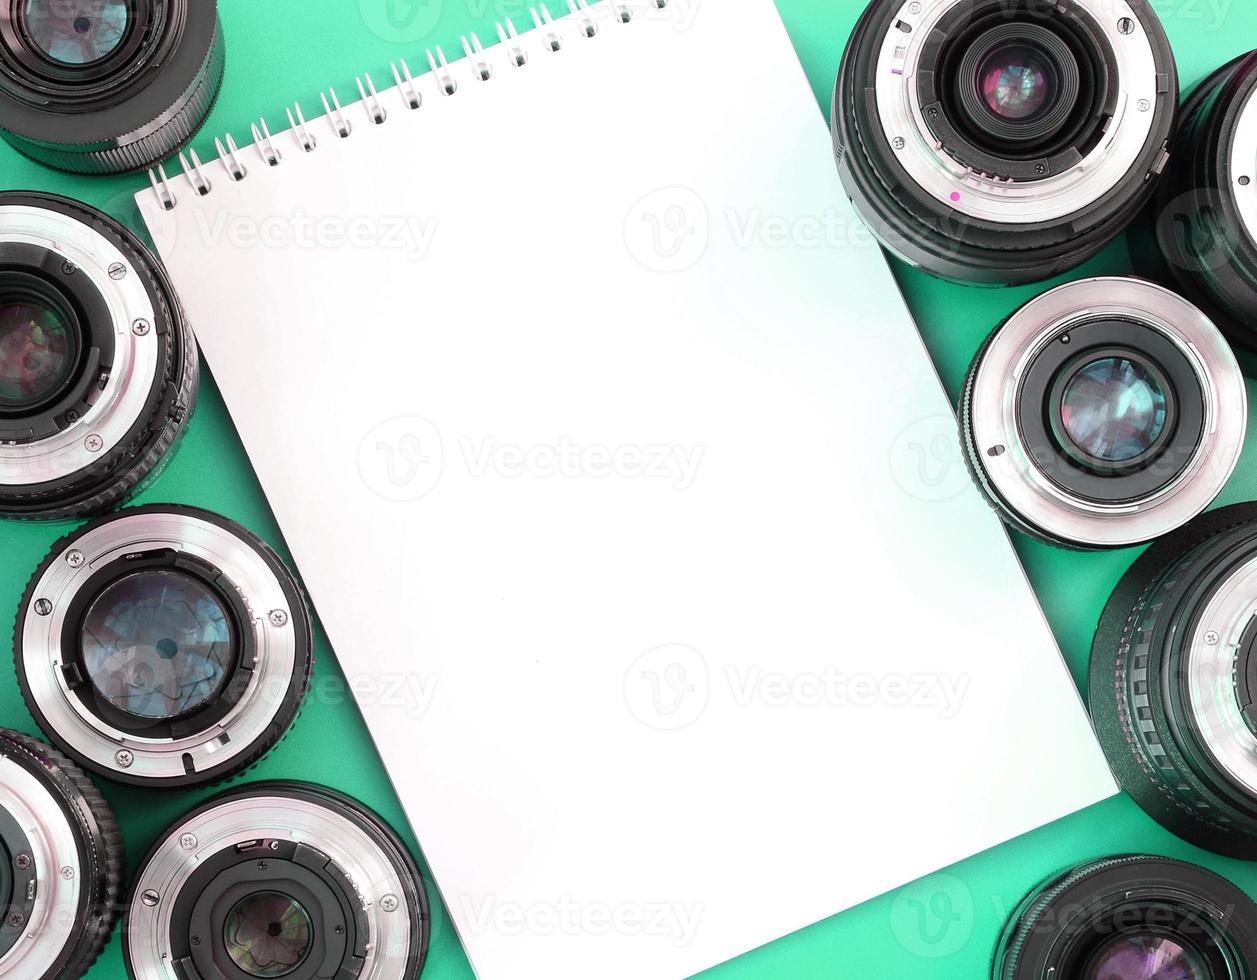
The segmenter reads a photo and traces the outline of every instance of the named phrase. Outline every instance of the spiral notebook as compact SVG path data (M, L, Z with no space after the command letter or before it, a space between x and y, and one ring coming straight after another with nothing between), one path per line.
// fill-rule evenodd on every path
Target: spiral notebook
M329 91L254 123L252 139L207 141L153 178L138 200L407 813L472 964L483 980L668 980L692 974L1109 796L1116 791L1071 680L1002 528L967 481L948 403L883 257L841 195L823 118L771 1L606 0L553 18L539 7L528 31L505 21L491 46L468 36L462 59L432 53L360 78L352 98Z

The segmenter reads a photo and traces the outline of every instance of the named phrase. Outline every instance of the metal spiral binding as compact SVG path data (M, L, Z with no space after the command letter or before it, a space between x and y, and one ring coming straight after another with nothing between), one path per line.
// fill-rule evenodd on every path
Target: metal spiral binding
M219 160L229 181L244 181L250 172L242 157L252 149L269 168L282 165L283 155L264 118L251 125L254 145L242 151L230 134L215 139ZM332 87L319 95L325 112L322 120L307 121L299 102L286 110L291 135L299 149L307 153L316 152L320 142L313 128L325 119L335 136L345 140L353 134L353 124ZM391 117L385 102L390 93L380 94L368 72L355 79L361 97L360 103L370 123L383 126ZM500 45L510 64L521 69L529 64L530 54L512 19L507 17L495 24ZM405 59L399 59L390 66L403 109L418 110L424 105L424 96ZM544 51L562 51L564 40L554 17L543 3L529 9L536 35ZM494 67L475 32L460 39L466 61L474 78L485 83L494 78ZM460 88L452 67L439 45L425 52L437 89L446 96L455 96ZM179 153L179 163L191 189L199 196L210 195L214 185L195 149ZM668 0L603 0L613 23L629 24L634 20L637 7L643 4L662 10L671 5ZM582 37L595 38L600 30L588 0L566 0L569 17ZM173 210L179 202L164 165L149 170L149 179L157 201L164 210Z

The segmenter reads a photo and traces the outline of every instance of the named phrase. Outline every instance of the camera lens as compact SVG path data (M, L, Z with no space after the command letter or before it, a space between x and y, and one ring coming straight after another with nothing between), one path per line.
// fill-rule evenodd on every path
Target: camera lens
M19 611L15 656L20 685L34 716L56 744L89 769L119 782L156 787L180 787L218 782L250 766L278 742L294 720L308 685L312 662L311 624L296 582L269 547L236 523L194 508L160 506L129 509L90 524L57 543L33 577Z
M0 979L5 980L78 980L95 961L114 926L122 877L122 848L120 834L108 805L80 770L60 754L36 740L0 728Z
M0 192L0 516L65 519L106 511L153 479L184 431L197 395L198 371L196 344L163 268L134 236L98 211L63 198L35 193Z
M873 0L857 25L842 60L834 96L833 133L840 174L850 199L885 246L908 262L945 279L992 284L1021 284L1049 278L1086 261L1126 227L1149 197L1164 166L1177 117L1177 73L1165 33L1147 0L1079 0L1068 5L1038 0Z
M1121 856L1092 862L1057 875L1026 896L1007 925L994 958L993 980L1038 980L1052 977L1100 980L1241 980L1251 976L1252 963L1257 963L1257 905L1235 886L1209 871L1187 863L1149 856Z
M1176 834L1206 849L1252 859L1257 858L1257 615L1257 505L1243 504L1207 513L1153 545L1132 566L1107 603L1094 639L1090 672L1090 711L1110 762L1123 787L1152 816Z
M373 812L336 791L306 783L270 782L235 788L210 800L169 827L141 864L133 882L133 898L124 928L124 954L129 975L136 980L193 976L199 980L236 980L280 978L370 977L374 980L410 980L419 975L428 947L430 925L427 894L415 864L397 835Z
M1152 283L1130 278L1099 278L1076 282L1050 290L1020 309L991 334L975 358L963 386L960 409L962 439L970 467L983 494L1012 526L1050 543L1085 549L1119 547L1148 541L1189 521L1215 498L1238 462L1247 423L1245 386L1232 350L1209 319L1184 299Z
M1228 64L1201 83L1183 105L1184 126L1177 143L1170 177L1160 189L1156 238L1161 250L1185 294L1210 311L1231 338L1250 347L1257 345L1253 324L1257 317L1257 51Z
M225 48L215 0L0 0L0 129L17 150L44 163L77 173L102 174L140 170L173 154L189 140L207 116L217 96L224 70Z

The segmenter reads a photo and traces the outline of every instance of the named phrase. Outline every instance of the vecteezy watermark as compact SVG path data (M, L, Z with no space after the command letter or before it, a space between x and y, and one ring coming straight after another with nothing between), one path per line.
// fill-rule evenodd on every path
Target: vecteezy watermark
M432 492L440 481L444 463L443 442L439 430L428 420L419 416L399 416L381 423L366 434L359 447L358 456L359 473L369 489L385 500L401 503L417 501Z
M691 268L701 260L708 247L710 236L710 220L706 204L693 189L678 186L659 189L643 197L631 208L624 221L624 239L630 254L648 270L664 273L677 273Z
M864 708L879 706L930 709L945 719L955 718L971 685L968 675L923 673L891 673L849 672L832 665L817 671L791 674L765 670L760 666L741 667L729 665L724 673L734 704L744 707L757 704L767 707L799 706L803 707Z
M779 214L759 208L728 208L714 216L706 201L692 188L674 186L657 189L639 199L626 214L623 228L625 244L631 256L647 270L663 273L680 273L696 267L716 244L738 250L752 249L777 250L789 248L816 249L879 248L876 238L852 211L833 207L819 213Z
M664 731L676 731L688 727L698 720L706 710L710 696L710 675L705 658L691 647L680 644L667 644L648 650L636 659L625 673L623 687L625 703L636 718L649 727Z
M439 684L439 675L431 674L387 672L376 674L356 674L343 677L321 673L312 680L305 699L307 703L325 706L338 706L352 701L364 710L369 708L400 715L407 720L413 721L425 716L435 699Z
M899 943L909 952L921 958L936 959L954 955L966 946L972 937L975 925L975 907L972 892L962 880L949 874L936 874L905 887L895 896L891 909L891 928Z
M974 488L963 458L957 421L953 415L947 414L921 419L904 429L892 444L889 460L892 475L905 493L917 499L930 502L941 502L951 500Z
M864 709L882 707L932 711L944 719L952 719L960 712L972 681L968 675L925 672L889 672L849 671L831 664L814 671L783 672L758 665L728 664L714 676L705 657L695 648L682 644L668 644L650 649L631 663L623 678L624 701L631 714L646 726L662 731L677 731L692 726L702 718L711 703L718 700L737 708L777 709L791 706L822 709Z
M315 214L298 208L290 214L252 215L230 212L225 209L194 212L195 230L202 244L209 248L229 247L242 250L265 249L400 251L414 261L422 260L428 253L437 235L440 220L434 216L365 214L361 215Z
M399 44L412 44L430 35L439 23L444 7L444 0L359 0L359 11L366 28L383 41Z
M491 437L460 437L447 441L433 423L420 416L399 416L374 427L361 442L358 451L358 467L365 485L382 498L397 503L414 502L432 493L447 470L457 465L471 478L555 480L565 479L662 481L678 491L687 490L696 482L704 455L704 447L648 443L617 445L583 443L564 435L552 441L523 444Z
M460 454L471 477L482 477L492 474L509 479L528 477L536 479L569 478L590 478L651 479L667 481L677 490L686 490L693 484L703 457L703 446L688 447L662 444L609 446L599 444L585 445L565 437L552 444L523 446L491 438L459 440Z
M585 937L623 936L634 937L654 937L667 940L677 947L687 947L696 936L704 911L703 905L664 901L630 902L581 901L568 895L551 902L521 902L501 900L491 897L476 900L464 895L461 899L463 914L461 918L477 934Z

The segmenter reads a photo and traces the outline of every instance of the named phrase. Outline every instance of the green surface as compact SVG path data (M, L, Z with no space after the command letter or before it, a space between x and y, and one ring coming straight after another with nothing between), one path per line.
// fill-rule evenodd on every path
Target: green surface
M906 980L983 977L1003 918L1030 886L1065 865L1116 852L1149 852L1198 861L1229 876L1257 897L1257 868L1217 858L1176 841L1122 796L721 966L709 975L716 980L758 980L771 977ZM243 137L260 111L278 126L284 106L299 96L308 108L329 84L347 97L357 73L370 69L378 81L388 77L388 63L401 55L420 65L423 48L436 43L453 53L461 33L475 29L483 39L494 36L493 21L504 15L527 22L523 0L220 0L229 48L227 80L211 121L196 145L204 150L223 131ZM292 735L246 778L306 778L332 785L368 803L401 829L403 816L326 641L320 633L315 686ZM248 525L282 550L282 541L211 378L206 376L203 397L184 446L167 472L139 502L180 502L215 509ZM1016 542L1076 680L1083 684L1091 635L1106 597L1137 551L1084 555L1059 551L1019 538ZM902 267L895 269L950 393L954 396L973 351L995 323L1044 287L984 291L944 284ZM1185 84L1250 46L1257 35L1257 6L1245 0L1152 0L1172 39ZM777 0L820 103L827 108L841 49L863 5L859 0ZM130 196L143 179L76 179L43 168L0 146L0 188L48 190L74 196L130 220ZM208 793L151 794L105 786L124 828L131 868L165 825ZM0 526L0 610L14 609L30 573L65 526ZM433 948L424 977L435 980L470 977L471 972L441 909L437 909ZM0 672L0 724L36 734L11 674ZM1257 456L1251 443L1220 504L1256 498ZM1075 274L1119 274L1131 269L1127 242L1119 242ZM119 980L125 976L117 936L89 978ZM930 832L929 801L922 801L921 829ZM862 800L853 786L853 806L876 806L876 800ZM959 460L940 459L937 467L960 466ZM685 0L709 5L719 12L719 0ZM507 160L500 179L512 180Z

